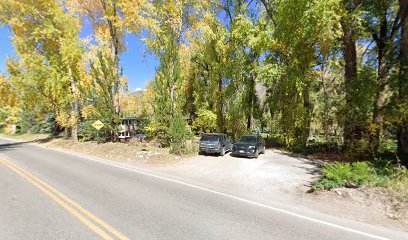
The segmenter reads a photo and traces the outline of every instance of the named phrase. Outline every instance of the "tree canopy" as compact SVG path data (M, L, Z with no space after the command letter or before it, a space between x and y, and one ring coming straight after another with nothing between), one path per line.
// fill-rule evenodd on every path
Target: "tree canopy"
M0 126L19 125L29 115L40 122L51 115L55 117L55 127L75 140L84 123L95 118L103 118L111 127L106 139L114 139L120 116L141 116L149 121L143 130L160 139L164 145L176 142L173 135L180 135L180 128L185 135L219 131L237 138L245 133L256 132L266 133L270 143L294 148L317 144L339 149L352 159L372 158L383 152L393 152L405 157L408 153L408 20L408 0L262 0L206 1L184 0L63 0L0 0L0 22L12 30L16 57L7 59L7 71L0 76ZM120 55L126 51L125 34L134 34L144 42L148 51L159 59L156 75L149 83L146 91L132 95L127 89L127 78L123 76ZM92 23L93 39L80 38L81 29L86 20Z

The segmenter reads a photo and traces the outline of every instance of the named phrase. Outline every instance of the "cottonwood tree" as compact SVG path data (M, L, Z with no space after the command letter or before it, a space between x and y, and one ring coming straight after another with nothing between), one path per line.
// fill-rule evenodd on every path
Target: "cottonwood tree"
M67 129L71 129L71 134L74 140L77 140L77 127L79 115L79 94L77 90L78 81L80 81L78 77L81 71L80 60L82 52L81 47L81 40L78 35L80 30L81 24L80 19L67 9L64 1L34 1L27 0L23 1L0 1L0 21L10 26L14 34L13 39L13 43L15 47L16 53L19 57L19 63L10 63L14 68L10 71L11 75L16 74L11 78L17 80L16 84L20 84L25 85L29 82L31 82L36 94L41 95L50 100L51 106L50 110L55 111L59 125ZM44 78L36 77L36 73L45 76Z

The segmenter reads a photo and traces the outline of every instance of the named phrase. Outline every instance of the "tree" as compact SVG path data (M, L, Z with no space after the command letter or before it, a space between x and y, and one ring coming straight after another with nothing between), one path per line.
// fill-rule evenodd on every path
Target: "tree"
M313 68L316 63L316 52L321 48L332 45L333 41L337 36L338 32L338 16L337 12L338 6L338 1L307 1L300 0L296 1L262 1L268 18L268 22L271 26L273 32L272 41L268 47L269 53L265 62L269 67L262 67L264 77L269 78L265 83L269 88L269 107L273 118L279 122L286 144L292 146L305 146L310 133L310 127L313 108L313 104L310 99L311 87L315 81Z
M391 98L392 94L390 87L390 69L396 64L394 56L395 56L395 51L394 51L396 43L395 39L400 29L402 24L405 20L407 14L405 10L398 7L396 11L394 11L394 7L396 1L381 0L383 1L369 1L365 2L365 7L369 13L366 17L365 22L367 29L369 30L376 45L377 55L377 76L378 86L374 103L372 123L370 127L370 152L373 154L378 154L380 143L380 134L383 127L386 108Z
M87 103L88 108L92 107L88 115L88 118L93 119L99 119L105 123L105 126L103 130L107 139L114 140L117 134L117 130L116 126L120 123L120 119L116 112L116 109L114 103L115 99L115 95L118 91L118 89L113 89L119 85L112 84L119 81L121 74L116 71L116 61L112 59L109 53L98 51L96 59L92 60L90 64L91 66L91 74L92 78L91 85L88 89L84 89L84 93L87 98Z
M358 106L359 102L354 101L354 96L359 93L355 91L355 83L358 77L357 64L357 49L356 45L358 26L356 15L359 13L355 13L362 1L356 0L343 0L342 2L343 8L345 12L341 18L343 51L344 59L345 63L344 68L345 102L345 112L348 117L345 118L343 135L344 141L344 147L346 151L354 149L356 142L362 138L363 126L359 117Z
M76 133L79 110L79 97L77 89L78 77L80 70L79 60L82 53L81 48L81 41L78 35L80 30L80 20L71 12L67 9L64 1L0 1L0 21L10 26L14 34L13 41L16 50L16 54L20 57L20 64L13 64L20 69L10 72L10 74L17 74L12 79L19 79L21 85L27 83L23 81L33 82L37 90L34 94L44 95L45 98L52 99L52 109L56 114L59 124L64 127L72 129L73 138L77 139ZM48 77L43 78L39 78L35 73L39 73Z
M398 103L400 111L401 120L399 121L397 139L398 137L398 153L403 156L408 156L408 22L407 18L408 4L408 0L400 0L399 3L400 13L404 13L405 15L400 17L401 19L400 53L400 68L398 90Z
M105 0L71 0L71 5L73 9L84 17L88 17L91 19L94 33L98 42L105 47L108 46L110 50L110 56L114 62L116 67L112 70L120 74L123 72L120 66L120 60L119 55L127 49L124 43L125 29L126 25L123 18L119 5L123 6L123 2L127 2L129 1ZM115 96L113 104L115 110L115 114L119 116L120 112L120 89L126 91L126 85L119 81L117 82L112 82L112 89L115 91L114 96Z
M125 0L123 6L125 15L138 16L137 19L144 19L143 23L146 23L143 27L146 31L148 37L144 40L150 51L159 58L160 63L156 71L156 76L152 83L152 89L155 93L154 102L154 110L155 114L152 124L156 127L152 127L163 136L168 129L175 116L182 113L182 107L185 101L183 94L184 79L181 64L181 52L186 48L188 35L196 18L200 17L200 10L201 6L198 2L186 0L182 1L164 1L158 0L150 3L138 10L140 13L135 14ZM139 23L132 21L127 23L135 33L139 32Z

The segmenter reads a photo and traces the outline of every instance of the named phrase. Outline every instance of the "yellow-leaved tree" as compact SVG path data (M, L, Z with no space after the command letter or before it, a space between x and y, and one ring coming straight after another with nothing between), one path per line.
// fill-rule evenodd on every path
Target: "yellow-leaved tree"
M74 140L77 140L77 128L79 116L79 102L81 97L78 88L85 70L81 60L83 52L82 41L79 36L81 28L81 19L66 7L67 1L49 0L34 1L30 0L0 0L0 22L9 26L14 34L12 38L18 60L12 59L8 62L10 78L16 88L22 93L21 104L32 110L32 106L40 103L36 100L41 100L43 112L54 112L59 125L69 131Z

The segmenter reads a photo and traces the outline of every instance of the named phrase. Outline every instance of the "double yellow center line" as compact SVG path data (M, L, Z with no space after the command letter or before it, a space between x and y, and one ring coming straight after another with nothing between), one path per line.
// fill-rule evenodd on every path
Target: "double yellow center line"
M87 210L85 209L62 193L51 186L42 180L15 164L10 161L0 157L0 163L13 171L25 179L44 193L56 202L97 234L103 239L108 240L118 239L123 240L128 239L126 236Z

